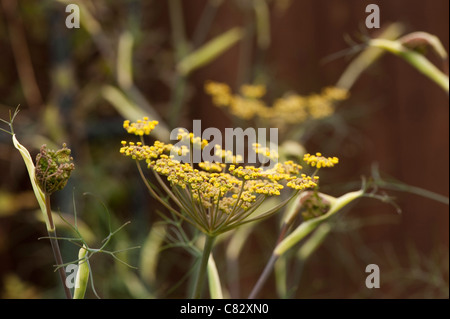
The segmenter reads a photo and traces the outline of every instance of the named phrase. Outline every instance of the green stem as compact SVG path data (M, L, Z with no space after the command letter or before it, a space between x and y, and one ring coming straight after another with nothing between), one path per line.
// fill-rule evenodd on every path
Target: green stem
M186 38L184 21L182 3L180 0L169 0L168 3L169 15L172 32L172 45L176 52L177 61L179 61L189 52L188 45Z
M203 43L207 36L211 26L216 16L220 3L214 2L209 0L206 4L201 16L197 24L194 34L192 38L193 47L198 48Z
M405 47L400 43L395 41L391 41L383 39L374 39L369 42L369 46L381 48L389 52L401 57L413 66L420 72L428 77L441 87L448 93L449 91L449 77L441 71L435 66L425 57L421 54L409 49Z
M249 299L255 299L258 294L262 288L269 276L273 267L274 267L275 263L278 259L279 256L273 253L271 257L267 263L263 271L254 287L251 292L248 298ZM290 223L283 223L282 228L281 226L280 234L277 241L277 245L285 238L288 230L291 225Z
M182 114L182 109L185 98L186 91L187 85L187 79L184 75L177 74L176 76L175 87L172 93L171 101L172 105L170 112L170 123L171 127L176 127L180 118Z
M173 48L175 49L177 62L181 61L187 54L189 50L186 38L182 4L180 0L168 0L170 20L172 31L172 38ZM179 119L185 96L187 83L186 77L177 73L176 75L175 88L172 92L171 102L173 103L170 111L170 125L174 127L176 126Z
M198 299L200 299L205 277L207 274L207 268L208 262L216 236L206 235L204 247L202 255L201 263L200 265L194 290L193 298Z
M63 266L62 268L63 262L59 246L57 239L56 230L52 218L50 199L50 195L45 194L45 199L46 209L50 228L47 229L51 244L54 256L60 277L64 290L67 299L73 299L70 291L66 284L66 276L65 271Z
M356 57L352 61L347 67L340 77L336 85L338 87L348 90L350 90L361 75L367 69L385 54L385 50L377 48L372 48L367 48ZM377 38L384 39L393 40L397 38L401 35L404 30L403 24L398 23L394 23L386 27L386 28ZM347 54L350 52L346 49L345 54Z
M279 256L274 254L273 253L269 260L264 269L263 273L262 273L254 287L249 296L248 299L255 299L258 294L271 273L275 263L277 260Z

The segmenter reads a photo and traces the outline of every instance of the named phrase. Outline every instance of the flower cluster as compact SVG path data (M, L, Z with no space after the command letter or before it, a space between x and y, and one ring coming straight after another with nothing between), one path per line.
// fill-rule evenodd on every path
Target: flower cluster
M169 152L173 147L173 145L163 143L159 141L155 141L154 145L151 146L145 145L141 142L130 142L122 141L122 146L120 149L120 153L126 155L124 156L129 156L133 159L140 160L138 161L144 160L150 165L154 165L154 160L163 154Z
M130 121L129 120L125 120L123 124L124 129L130 134L133 134L138 136L149 135L150 133L155 127L158 123L158 121L151 121L147 118L149 117L145 117L141 120L137 120L136 122L130 123Z
M251 165L245 165L239 162L232 152L224 150L218 145L213 146L215 153L220 159L231 158L235 161L215 162L204 161L199 163L187 162L181 162L172 155L176 146L156 141L150 147L142 142L130 142L122 141L120 153L137 161L144 161L149 169L154 173L155 177L177 207L172 210L177 212L179 216L190 222L202 231L208 234L218 234L250 221L269 216L277 211L300 191L317 188L319 179L317 175L309 176L302 173L302 166L292 161L288 161L277 163L270 168ZM291 189L291 193L285 201L272 209L259 213L257 217L251 218L251 214L255 212L268 197L281 195L282 191ZM318 153L314 155L306 154L304 159L307 164L317 168L330 167L337 163L337 158L325 158ZM208 145L208 141L195 137L192 133L180 132L178 139L188 139L191 144L202 148ZM129 127L136 127L141 123L151 123L147 120L135 123L126 122L126 128L129 133L135 134L134 130L130 132ZM262 148L255 143L254 147L268 156L276 156L270 150ZM262 92L249 90L246 94L255 96ZM158 199L162 200L150 186L149 191ZM182 152L189 153L190 148L184 148Z
M265 87L261 85L243 85L240 89L240 94L232 94L229 86L223 83L210 81L205 84L205 90L207 94L211 95L213 104L219 107L225 107L229 109L230 113L239 118L246 120L250 120L255 118L259 118L275 122L281 122L289 124L296 124L301 123L309 119L320 119L329 116L334 113L335 103L344 100L348 98L348 91L335 87L325 87L320 94L312 94L308 96L303 96L296 94L288 94L281 98L275 100L272 106L266 105L261 99L266 93Z
M293 179L288 182L287 186L297 190L302 190L316 187L319 177L317 176L312 177L310 176L306 176L306 174L301 174L301 176Z
M334 167L334 165L338 164L339 161L337 157L325 157L320 153L316 153L316 155L305 154L304 157L304 161L313 167L321 168L322 167Z

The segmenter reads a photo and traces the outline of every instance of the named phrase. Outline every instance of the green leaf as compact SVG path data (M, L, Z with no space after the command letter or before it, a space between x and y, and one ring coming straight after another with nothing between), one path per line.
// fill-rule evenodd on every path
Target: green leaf
M152 228L144 243L141 251L140 262L140 274L142 278L149 286L154 287L157 276L157 267L159 259L160 254L160 250L165 238L167 231L167 225L163 224L155 224Z
M232 46L243 37L243 33L240 28L236 27L232 29L213 39L198 49L189 54L180 61L177 66L179 73L185 76L197 69L208 64Z
M50 222L48 217L45 200L45 196L44 194L38 185L36 181L35 174L35 168L34 163L28 150L22 145L18 141L15 134L12 137L13 143L15 147L21 154L26 166L32 186L35 196L39 204L41 211L43 214L43 218L46 224L47 230L53 230L50 226Z
M131 87L133 83L132 64L132 52L134 40L132 35L130 31L125 31L120 35L119 40L117 58L117 63L116 67L117 71L117 80L119 84L122 88L127 88Z

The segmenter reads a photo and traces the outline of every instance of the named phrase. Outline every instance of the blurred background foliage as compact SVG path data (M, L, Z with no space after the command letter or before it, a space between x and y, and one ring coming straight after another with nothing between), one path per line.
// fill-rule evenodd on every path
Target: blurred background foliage
M437 36L448 52L448 1L380 1L382 30L369 30L364 27L366 1L258 0L98 0L68 1L0 0L0 118L7 119L9 111L20 105L21 111L15 123L15 132L34 157L43 143L54 149L65 141L72 150L76 168L67 188L54 196L53 208L72 221L75 201L80 231L87 242L96 247L107 234L110 215L113 230L127 221L132 222L112 238L111 245L115 250L140 245L141 249L122 254L121 258L140 269L135 270L116 262L107 255L97 255L91 261L96 288L102 298L183 298L189 285L184 276L192 270L193 258L184 248L164 246L177 235L161 223L154 210L165 210L148 196L133 164L117 152L125 135L122 125L124 118L134 120L144 115L161 121L153 137L167 141L171 129L179 126L191 129L193 119L202 119L202 128L255 126L215 106L203 87L208 80L227 83L235 93L246 83L266 85L265 102L270 103L290 91L305 96L319 92L325 87L345 83L351 97L337 104L333 116L296 126L284 149L287 153L320 152L340 157L340 165L323 178L322 191L337 196L360 187L360 175L371 176L375 163L385 180L394 179L406 184L388 191L402 211L399 215L392 206L365 198L332 221L331 228L311 253L294 251L277 265L276 270L260 296L265 298L448 298L449 244L448 228L449 156L448 95L409 65L393 56L372 55L372 61L346 82L341 77L357 54L351 48L388 30L392 38L414 31L425 31ZM0 141L0 298L56 298L63 295L57 276L52 270L52 252L46 240L38 240L45 232L23 163L7 135L1 133ZM272 218L220 240L214 255L228 297L246 297L260 274L275 244L279 227L277 218ZM379 264L381 271L381 289L365 288L365 266L371 263ZM73 2L81 7L81 29L65 28L66 5ZM64 261L76 260L77 247L61 241ZM63 236L71 234L61 221L57 232ZM429 53L428 58L440 67L441 61ZM87 298L95 297L88 288Z

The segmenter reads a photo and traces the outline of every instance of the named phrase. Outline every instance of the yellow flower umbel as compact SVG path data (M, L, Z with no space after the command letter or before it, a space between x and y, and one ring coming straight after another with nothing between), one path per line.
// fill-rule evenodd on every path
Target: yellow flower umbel
M312 94L308 96L303 96L292 93L288 94L281 98L275 100L272 106L266 105L261 99L266 95L266 88L262 85L253 85L245 84L240 89L240 94L232 94L230 88L227 84L209 81L205 85L205 92L212 97L212 101L215 106L228 108L231 114L241 119L250 120L257 118L269 121L269 123L299 124L311 119L321 119L329 116L334 113L336 102L342 101L348 98L348 91L335 87L327 87L322 90L320 94Z
M318 176L307 176L302 171L302 166L291 161L275 164L271 169L241 164L243 158L235 156L231 151L224 150L218 145L214 146L215 155L222 159L224 163L213 163L206 161L196 164L192 162L184 163L174 158L171 154L190 153L190 148L175 149L174 145L155 141L153 145L145 145L142 137L140 142L132 142L122 141L120 153L137 161L144 161L153 173L161 188L169 195L175 206L169 205L158 196L151 186L148 190L167 208L206 234L214 236L232 229L245 223L267 217L275 213L302 190L318 188ZM140 136L149 134L156 124L155 122L145 118L132 124L129 120L124 122L124 127L128 133ZM283 191L290 193L284 201L272 208L252 218L252 215L269 196L280 196ZM338 162L336 158L324 158L317 152L316 156L305 156L305 162L318 168L323 167L330 167ZM179 131L178 140L186 139L191 145L203 149L209 142L184 131ZM253 144L255 151L274 160L279 155L267 148L263 148L258 144ZM245 95L257 97L263 93L261 88L253 87L246 87ZM222 94L228 92L222 86L210 87L211 91ZM140 165L138 167L143 175Z
M178 133L178 140L187 142L189 147L177 146L156 141L152 146L145 145L143 135L149 134L156 124L146 119L132 123L124 121L124 127L128 133L140 136L140 142L122 141L120 153L135 160L142 178L152 196L171 212L183 220L191 224L205 234L205 242L193 297L201 297L203 280L214 240L218 235L250 222L266 218L276 213L301 192L307 189L316 189L318 185L317 169L312 177L302 173L302 166L291 161L276 164L270 168L242 164L242 157L234 155L231 151L222 149L221 145L215 145L211 148L216 156L223 162L204 162L194 163L191 151L209 146L207 141L183 130ZM140 164L141 160L145 162L159 184L160 188L168 195L170 202L162 199L158 193L150 184L145 176ZM216 100L221 103L227 101L229 92L227 88L220 85L210 84L208 90L217 95ZM269 197L280 196L284 192L289 192L284 200L263 211L254 214ZM255 152L270 158L277 158L279 154L267 148L263 148L258 144L253 145ZM246 87L243 93L249 98L257 98L265 92L259 87ZM307 157L306 163L319 167L332 166L317 154L315 158ZM182 159L190 159L190 162L182 162L172 154L183 155ZM337 160L331 157L330 163L336 164Z

